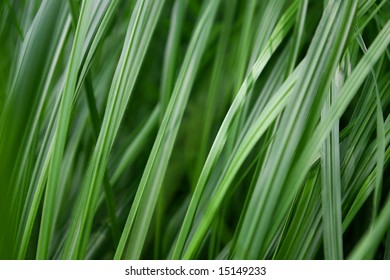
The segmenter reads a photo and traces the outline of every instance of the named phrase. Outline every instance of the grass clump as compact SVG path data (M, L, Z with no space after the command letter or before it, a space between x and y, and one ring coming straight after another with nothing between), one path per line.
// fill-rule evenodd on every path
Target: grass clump
M390 113L390 5L388 1L319 1L301 0L257 1L139 0L131 2L116 0L18 1L6 0L0 4L0 214L0 259L389 259L390 253L389 149Z

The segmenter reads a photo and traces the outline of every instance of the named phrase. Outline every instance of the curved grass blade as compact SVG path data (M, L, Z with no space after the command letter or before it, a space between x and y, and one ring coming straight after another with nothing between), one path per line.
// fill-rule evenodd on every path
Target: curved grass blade
M133 162L137 155L141 150L147 138L153 130L157 125L159 119L159 115L161 111L160 105L157 105L144 125L141 131L137 135L136 137L127 148L124 152L122 157L118 160L118 164L116 166L110 181L112 185L115 185L118 181L120 177L128 166Z
M301 152L287 178L289 185L289 189L283 194L279 200L278 217L274 222L278 222L283 213L287 210L288 207L284 206L289 204L289 197L296 192L303 181L307 172L311 165L316 154L323 142L329 134L335 122L340 119L341 116L370 72L372 68L378 60L384 53L390 42L390 22L388 22L377 36L365 55L361 59L358 64L349 77L340 91L339 97L330 108L327 116L318 126L305 146L304 150ZM274 229L269 232L274 232Z
M110 90L108 101L97 143L88 167L80 194L74 210L73 217L61 257L65 259L80 259L84 257L91 228L95 209L99 195L99 188L102 184L104 171L107 165L109 155L122 118L128 102L149 43L163 5L165 1L156 1L147 0L143 1L138 1L132 15L122 52L113 80Z
M215 107L217 103L218 97L218 87L221 82L222 70L224 64L224 60L226 56L226 51L228 47L229 41L229 34L230 34L233 21L234 9L236 5L236 1L234 0L233 1L225 2L225 16L221 33L218 44L217 52L214 63L212 73L210 85L207 98L202 135L199 153L197 160L196 170L195 174L197 177L200 172L206 158L209 147L210 134L215 113Z
M28 191L24 205L21 222L19 225L18 235L19 245L18 259L24 259L27 249L34 223L36 214L41 200L47 176L42 176L41 184L36 183L38 169L41 164L36 164L30 178L28 186ZM35 139L38 135L39 128L50 86L54 78L54 73L58 65L59 58L65 47L65 42L68 37L70 28L71 21L69 17L65 24L63 31L59 40L58 45L52 60L51 64L42 93L42 96L34 117L32 124L29 130L30 134L25 146L23 156L21 160L20 173L16 179L17 185L21 185L24 167L24 162L26 162L28 156L33 154L32 150ZM49 160L52 153L52 149L50 147L45 161L43 158L43 153L40 152L36 160L37 163L43 163L42 168L42 172L47 173ZM49 139L49 134L46 134L42 142L41 148L46 146ZM52 127L54 120L49 122L49 127Z
M264 109L256 120L248 130L248 132L241 141L239 146L233 151L231 156L220 180L216 186L216 192L209 205L201 221L197 227L188 245L187 249L183 255L183 259L189 259L193 257L197 249L204 238L210 225L227 193L232 182L239 169L246 158L260 138L268 128L280 114L287 104L298 75L301 69L299 68L281 87Z
M8 258L14 258L17 254L17 250L18 244L16 242L18 224L20 220L26 188L13 185L18 172L18 165L22 156L23 148L20 144L22 139L24 144L28 136L26 129L31 122L29 117L32 117L33 111L36 107L30 104L37 104L42 93L38 90L45 74L46 67L49 62L46 52L49 49L52 42L51 37L53 35L60 12L59 12L61 5L60 1L43 1L40 5L33 21L15 58L14 70L9 77L8 91L4 101L4 106L0 113L0 152L1 156L0 167L0 171L1 185L3 196L6 200L0 199L0 214L4 227L9 230L0 232L0 243L3 248L0 253L0 258L9 254Z
M46 184L48 168L53 149L52 138L55 129L54 125L59 109L61 99L57 98L53 107L50 119L48 122L46 132L40 147L40 151L37 158L35 167L31 177L27 199L31 203L26 203L23 212L23 218L25 226L19 251L19 258L24 258L36 216ZM89 69L89 65L98 45L106 31L109 24L113 20L118 1L111 1L106 14L100 14L94 17L89 30L88 41L89 48L84 48L83 58L83 67L81 73L85 73L79 76L77 89L73 99L73 107L86 75L86 69ZM37 133L38 123L42 117L45 98L49 92L50 81L55 77L54 74L55 67L58 63L61 50L58 50L54 61L50 70L50 75L45 85L42 95L42 102L34 119L33 130L32 136ZM66 39L68 36L70 23L71 19L69 17L62 36L61 44L65 44ZM31 150L31 144L29 144L26 151ZM100 21L100 17L102 23L100 26L95 23ZM90 34L95 34L96 29L96 36L94 37ZM26 152L26 154L31 154L31 152ZM63 89L61 84L61 93ZM28 141L31 143L32 139ZM23 233L19 232L19 235Z
M96 140L97 140L99 132L101 125L101 120L99 116L95 98L94 93L92 79L90 73L87 73L84 82L87 101L88 109L92 123L93 132ZM117 219L115 213L115 202L111 184L110 183L107 174L104 174L103 184L104 188L105 198L107 208L111 222L110 227L114 244L117 244L119 240L119 231ZM78 4L72 0L68 0L69 5L72 17L74 28L76 28L77 24L77 18L79 17L78 10ZM99 17L94 14L92 18L95 19L99 19L102 17ZM91 28L93 31L96 30L92 25L91 21ZM103 11L105 11L105 7L103 6ZM87 40L87 43L93 41ZM101 4L101 1L96 3Z
M377 121L377 165L376 172L377 170L374 195L373 212L373 218L372 220L374 223L378 212L381 196L381 189L382 179L384 167L384 154L386 148L385 145L385 129L383 116L382 107L376 76L374 71L372 70L372 74L374 82L376 102L377 111L376 109ZM358 36L357 37L358 42L364 53L366 53L367 49L362 37L359 31L357 31Z
M37 256L38 259L47 259L53 233L55 223L54 216L54 209L56 202L57 191L60 175L61 166L65 145L66 137L70 120L73 97L75 91L78 71L81 61L82 52L81 52L85 39L90 21L93 5L93 1L83 1L80 14L80 19L77 26L67 74L64 89L60 106L56 130L54 135L53 154L50 163L48 178L43 208L42 219L38 243Z
M345 44L356 8L356 2L343 3L341 6L339 2L330 2L320 23L309 49L304 70L287 107L281 120L278 132L265 168L260 176L250 202L237 243L234 258L243 259L263 258L268 244L265 243L270 232L268 230L275 221L274 217L276 209L280 202L279 198L284 188L288 171L292 166L294 153L306 135L310 135L315 123L314 119L319 115L319 110L322 104L324 89L327 85L334 70L335 66L338 62Z
M200 201L208 179L215 164L226 142L228 132L238 111L242 107L246 100L248 93L259 76L267 63L276 49L280 44L292 26L296 9L296 5L292 5L288 11L284 14L277 25L266 46L259 56L251 71L245 79L223 122L215 139L212 147L206 160L199 178L193 195L174 250L172 258L175 259L181 258L182 253Z
M386 203L374 224L371 230L370 228L365 235L355 247L347 259L357 260L368 259L372 259L377 248L390 227L390 199L388 198Z
M141 253L147 232L161 187L164 176L183 114L189 97L190 90L195 78L194 74L197 70L209 36L214 17L220 1L217 0L208 2L197 25L188 48L186 56L179 75L170 101L148 161L146 166L123 232L119 246L115 255L115 259L120 259L124 257L127 259L138 259ZM126 244L132 245L125 250Z

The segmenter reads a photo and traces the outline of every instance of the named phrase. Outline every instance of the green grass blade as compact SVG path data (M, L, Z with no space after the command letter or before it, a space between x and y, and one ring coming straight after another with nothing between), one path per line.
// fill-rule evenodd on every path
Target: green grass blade
M158 117L160 113L161 109L160 105L157 105L146 122L142 129L136 137L127 148L124 152L122 157L118 161L118 163L111 177L111 184L114 185L117 183L120 177L124 172L127 167L134 161L138 154L141 150L146 140L153 130L157 125L159 119Z
M122 52L110 90L108 102L98 140L91 159L78 200L73 213L74 217L71 224L62 255L61 257L65 259L71 259L75 258L79 259L84 257L91 228L95 209L99 193L99 188L103 180L103 176L107 163L109 154L112 146L127 104L144 56L162 8L164 1L159 1L155 3L148 1L138 1L134 11L129 26Z
M390 4L389 0L313 1L305 0L249 1L227 0L136 0L132 1L110 0L0 0L0 195L0 259L293 259L387 259L390 254L389 213L390 111Z
M193 195L175 247L173 258L177 259L181 257L184 247L187 238L196 213L197 208L213 166L216 162L226 142L228 132L236 114L243 105L246 99L248 93L256 79L258 78L265 66L278 46L286 35L292 26L294 13L296 6L291 6L291 7L280 20L265 48L254 65L251 71L245 79L222 124L212 146L201 173ZM199 234L203 236L203 232ZM194 245L194 249L198 246ZM195 252L191 252L192 256Z
M178 55L178 49L180 41L180 36L182 28L188 0L176 0L173 7L172 11L170 28L164 55L164 61L161 82L161 100L162 104L161 115L161 119L162 119L167 108L173 88L175 79L176 62Z
M280 201L280 205L284 205L288 202L287 197L292 193L298 189L298 187L304 179L307 171L310 167L313 160L314 156L331 130L333 125L341 116L362 84L365 79L369 74L376 61L382 56L390 42L390 21L381 31L371 45L367 52L362 58L345 83L340 92L339 96L335 102L331 107L327 116L319 125L297 160L295 165L291 171L288 180L290 183L290 191L284 194ZM278 211L285 211L283 208Z
M81 61L82 49L90 20L93 3L90 1L83 1L83 2L80 14L80 21L78 22L69 65L68 71L61 102L56 131L54 138L54 142L53 153L49 169L48 180L48 185L46 188L40 234L38 243L37 258L40 259L47 259L50 245L52 238L55 223L54 216L54 211L56 196L60 175L61 163L65 146L67 132L70 120L71 108L76 85L78 71Z
M330 131L332 126L341 116L370 72L375 63L381 56L384 53L390 42L390 22L383 28L360 61L349 77L340 91L339 97L331 107L328 116L324 121L320 123L301 155L297 164L302 164L305 162L308 169L308 163L318 149L321 142L322 143ZM302 180L303 176L301 174L300 178L295 177L294 184ZM293 170L291 173L291 179L294 175L298 175L298 170Z
M221 82L222 70L224 63L224 59L226 55L226 51L228 47L229 39L229 35L231 31L231 27L233 22L234 9L236 5L236 1L231 1L225 4L225 16L223 24L223 29L220 36L218 44L217 54L214 62L210 85L209 92L206 103L206 111L204 115L204 122L201 141L199 154L197 159L197 163L195 176L198 176L205 161L207 157L207 153L210 147L209 148L210 142L209 144L210 137L213 121L215 117L215 107L217 103L219 95L218 92L219 86Z
M390 199L388 199L386 203L378 217L373 227L364 235L360 241L355 247L351 253L348 257L348 259L357 260L368 259L372 259L374 255L375 250L379 245L383 237L387 232L389 228L390 224Z
M377 111L376 109L377 122L377 166L376 170L377 172L376 177L376 181L374 194L373 213L373 223L378 213L381 196L381 191L382 177L384 166L385 141L385 131L381 100L378 88L376 76L374 71L372 71L372 74L374 82ZM358 31L357 41L365 54L367 49L362 37Z
M20 243L18 258L22 260L25 256L35 218L41 199L44 189L44 184L47 179L46 175L42 176L40 184L35 184L36 180L39 176L37 175L39 164L36 164L28 185L29 193L27 194L22 216L21 224L19 228L18 239ZM71 22L69 17L66 22L62 33L58 43L58 46L51 62L51 66L48 74L46 82L42 91L42 97L35 113L35 117L31 126L29 139L27 141L23 155L22 163L27 161L27 157L32 155L34 138L37 138L39 128L50 86L53 81L56 68L61 54L64 50L65 42L68 37ZM41 147L45 147L50 135L47 134L44 138ZM17 185L21 185L22 178L22 174L20 174L16 181ZM42 163L43 152L37 156L37 162ZM48 171L48 164L49 160L46 160L42 169ZM49 148L48 154L51 156L52 148ZM24 170L24 166L19 166L20 170Z
M341 195L340 155L339 138L339 123L337 122L333 128L329 136L324 142L322 150L322 207L323 219L324 241L324 249L325 259L339 260L343 259L342 230L342 218ZM342 79L340 70L337 70L328 98L323 110L323 117L325 117L331 105L337 97L341 85Z
M291 101L282 118L268 162L264 171L260 176L245 218L242 229L238 238L235 258L256 258L264 256L266 246L265 242L269 231L263 230L270 227L282 190L296 150L305 133L309 134L313 123L308 123L308 119L315 117L318 113L322 98L321 96L341 55L356 7L356 3L349 3L340 7L338 3L330 2L320 23L309 49L305 68L292 96ZM326 45L332 42L332 51Z
M56 26L55 22L60 14L59 11L61 6L59 1L43 1L32 23L18 52L16 52L14 70L10 78L6 100L4 100L4 106L0 113L0 151L2 159L0 162L0 174L2 191L7 201L0 201L0 215L5 227L8 231L0 233L0 242L4 248L1 254L12 254L8 257L16 256L16 249L19 245L15 243L17 224L20 220L20 214L23 204L16 205L11 203L19 200L14 197L22 195L26 191L12 185L13 176L17 176L17 165L19 162L14 158L21 157L23 149L19 143L28 137L26 129L34 107L32 104L37 104L42 92L38 90L45 71L45 67L48 62L48 58L46 54L47 49L50 49L51 39ZM21 200L25 199L21 196Z
M124 257L128 259L139 259L145 238L161 186L175 140L194 79L194 73L196 73L199 63L204 51L216 11L220 1L212 1L207 4L195 30L179 75L169 104L147 164L125 226L120 243L117 250L115 258L118 259ZM126 243L132 244L125 252Z

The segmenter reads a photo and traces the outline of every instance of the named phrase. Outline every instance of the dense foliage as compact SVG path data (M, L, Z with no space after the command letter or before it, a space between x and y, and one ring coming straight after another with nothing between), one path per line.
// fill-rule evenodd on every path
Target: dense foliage
M388 163L390 158L390 2L386 0L268 0L132 0L1 0L0 8L0 258L5 259L370 259L390 259L390 184Z

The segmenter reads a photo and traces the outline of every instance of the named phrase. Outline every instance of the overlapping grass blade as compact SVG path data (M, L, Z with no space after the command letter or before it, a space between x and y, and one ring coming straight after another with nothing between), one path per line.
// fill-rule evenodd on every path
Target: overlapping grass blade
M265 48L254 65L251 72L248 75L244 81L223 122L215 139L212 147L206 160L193 195L181 230L175 248L173 255L173 258L180 258L182 254L184 247L187 238L196 213L197 208L213 166L216 162L226 142L228 131L233 121L234 117L245 101L249 90L250 90L252 85L259 76L275 50L275 49L281 42L292 26L294 13L296 9L296 5L292 5L291 7L280 20ZM204 228L199 233L199 239L195 241L198 244L204 235L205 234L204 230L207 228L211 221L207 221ZM195 250L199 245L193 245L193 250ZM191 257L195 252L191 251L190 253Z
M45 195L40 233L38 244L37 259L47 259L50 245L52 238L55 223L54 214L54 209L56 202L56 196L60 175L61 164L63 155L70 118L73 99L76 86L78 70L81 62L82 50L90 21L93 4L91 1L83 1L80 14L80 19L78 23L72 50L67 74L59 110L59 114L53 142L53 154L50 163L47 185Z
M196 171L195 173L196 179L200 172L207 157L207 153L210 147L209 146L210 137L213 121L215 118L215 107L217 103L219 95L218 92L219 86L221 82L222 70L224 64L224 60L228 46L229 41L229 37L233 23L234 9L236 5L236 1L235 0L225 3L225 11L224 9L225 16L223 24L223 29L220 36L218 44L217 52L214 63L213 68L212 76L211 77L210 88L209 88L204 117L204 122L200 147L199 155L197 159Z
M24 204L21 222L18 230L19 249L18 258L23 259L25 256L35 218L42 196L44 189L44 184L47 178L46 175L38 177L38 168L42 167L42 173L46 173L48 169L49 158L50 158L52 152L52 148L49 148L46 159L41 167L40 164L43 157L44 149L42 149L34 169L30 175L29 182L25 182L28 186L28 192ZM19 173L15 183L20 186L22 185L22 178L24 176L24 162L26 162L28 156L33 154L33 144L37 136L45 105L51 84L53 81L55 71L58 64L59 57L63 51L67 37L68 37L71 23L70 18L68 18L63 31L59 40L57 49L55 51L43 90L39 105L35 113L35 117L30 128L30 134L25 146L22 160L19 169ZM42 147L45 147L49 137L47 134L42 143ZM39 178L41 178L41 182L40 184L35 181Z
M382 56L390 42L389 31L390 33L390 21L381 31L371 45L367 52L362 58L345 83L341 90L338 98L330 108L327 117L321 122L312 135L296 161L288 177L289 184L290 188L288 192L284 193L280 200L280 207L277 212L284 212L288 209L283 209L283 205L287 204L289 200L289 196L296 191L301 183L304 179L306 173L309 169L312 161L321 145L331 130L334 123L338 120L345 110L369 73L377 60Z
M115 258L119 259L123 257L131 259L138 259L141 253L146 234L161 187L164 176L179 127L180 123L189 95L201 57L205 48L216 11L219 5L219 1L210 1L205 8L192 37L190 44L167 109L158 134L143 175L127 221L122 236L121 241L118 247ZM133 244L125 249L127 243Z
M380 214L375 222L374 226L370 229L368 231L351 253L348 258L351 259L361 260L362 259L372 259L375 251L377 248L383 237L387 232L390 225L390 199L388 199Z
M28 137L25 132L25 125L28 121L33 108L31 105L38 101L40 93L36 94L46 65L47 58L45 50L50 48L50 38L56 26L55 21L59 15L60 1L43 1L38 12L25 37L24 41L20 48L20 52L14 67L15 71L12 80L9 84L9 92L5 100L4 108L0 113L0 151L2 158L0 165L0 171L1 183L5 197L9 197L9 200L1 202L0 213L4 220L4 226L10 230L3 233L11 236L3 236L2 232L0 238L5 248L15 245L16 232L20 218L22 203L15 204L18 199L14 196L20 196L23 201L26 189L22 189L14 190L11 182L12 178L18 171L16 168L18 162L13 158L20 157L21 148L17 143L22 139ZM16 247L9 250L5 249L1 252L13 252L12 255L15 255ZM16 202L12 205L10 201Z
M147 138L151 133L156 126L158 122L159 118L158 118L161 111L160 105L158 104L153 111L145 124L142 129L136 137L127 148L124 152L117 165L111 177L111 185L115 185L125 170L126 167L130 165L132 161L136 158L137 155L141 150Z
M346 81L340 92L339 97L331 107L328 115L319 125L299 157L300 158L296 165L305 163L305 168L300 171L309 169L310 160L323 142L327 135L331 130L332 125L338 120L347 107L370 72L375 63L385 51L390 42L390 21L383 28L369 48L366 54L361 59L356 67ZM295 177L294 176L299 174L297 166L291 172L291 178L297 178L293 181L294 185L298 182L301 182L304 175L302 175Z
M57 116L60 102L60 98L57 98L50 118L44 138L41 144L37 162L31 177L27 183L29 185L27 197L23 212L22 223L19 229L19 235L23 235L19 252L19 258L24 258L37 212L46 183L49 164L53 149L52 145L52 136L54 129L54 123ZM107 9L107 14L103 13L108 5L102 0L94 11L94 17L89 28L86 43L85 41L83 52L83 67L78 80L78 86L73 98L73 106L81 88L80 86L84 81L86 70L89 69L90 62L103 35L107 30L107 26L112 21L115 9L118 5L118 1L112 1ZM24 158L32 155L32 144L38 134L38 130L43 114L45 113L43 109L46 105L52 81L55 77L55 71L59 66L59 60L69 34L70 18L68 18L67 22L62 32L61 39L57 50L44 86L40 102L39 107L36 111L30 134L23 155ZM24 168L20 168L16 184L20 185L22 178ZM74 22L77 24L77 17ZM103 24L98 25L99 21ZM25 161L21 160L22 164ZM92 36L96 33L95 37Z
M281 193L296 150L299 146L302 137L310 133L314 124L313 118L318 117L318 111L321 104L323 92L328 83L344 47L356 7L356 3L346 3L340 6L340 3L330 2L320 23L308 52L306 64L291 100L285 111L266 167L260 176L245 217L241 231L237 240L237 246L234 258L254 258L263 257L264 251L267 245L265 243L267 236L270 232L263 229L269 228ZM313 124L308 124L308 119L312 119ZM333 47L325 46L331 43Z
M111 86L107 105L97 143L92 156L77 203L74 210L73 217L63 251L62 258L68 259L75 258L79 259L84 257L91 228L95 209L99 193L99 188L102 182L110 151L133 88L144 56L162 8L164 1L155 2L147 0L145 1L138 1L132 15L122 52Z
M390 160L390 63L390 6L387 0L316 1L300 0L261 1L179 0L164 1L78 0L6 0L0 2L0 218L0 258L39 259L340 259L386 259L390 256L388 166Z

